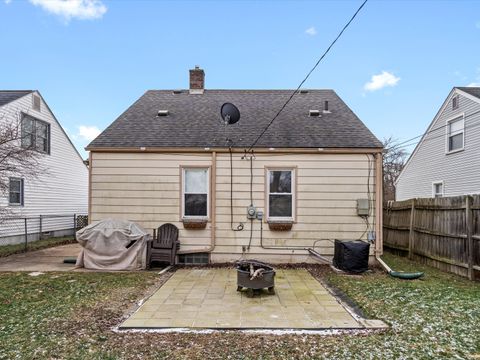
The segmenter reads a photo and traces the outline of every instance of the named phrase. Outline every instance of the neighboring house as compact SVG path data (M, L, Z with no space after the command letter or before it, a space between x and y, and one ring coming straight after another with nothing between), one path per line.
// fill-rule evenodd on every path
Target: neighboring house
M396 187L396 200L403 200L413 198L420 198L463 195L480 193L480 178L479 174L480 162L480 87L455 87L451 91L425 133L408 160L397 180Z
M28 218L27 230L30 235L30 240L36 240L40 231L40 216L43 216L41 232L46 236L59 236L72 233L73 225L73 214L87 214L88 202L88 170L80 155L38 91L32 90L25 91L0 91L0 126L5 128L5 124L13 124L20 130L21 138L18 142L18 146L33 148L41 154L38 160L41 169L45 170L35 178L23 178L17 173L1 174L9 183L8 193L0 197L0 206L9 209L4 215L14 219L1 219L0 224L0 245L24 241L25 225L23 218Z
M377 239L371 250L382 251L381 213L382 175L382 145L333 90L301 90L255 145L253 159L246 151L290 96L292 90L204 90L204 71L196 68L190 71L190 90L152 90L145 93L86 148L90 153L90 190L89 213L91 222L112 217L136 221L151 232L163 223L174 223L180 230L180 263L190 263L235 261L243 256L274 262L290 262L313 261L306 249L314 247L321 254L331 256L333 252L333 239ZM236 124L224 126L219 109L227 101L239 107L241 118ZM369 217L358 217L357 212L357 199L370 199ZM247 218L247 208L252 205L263 212L263 220Z

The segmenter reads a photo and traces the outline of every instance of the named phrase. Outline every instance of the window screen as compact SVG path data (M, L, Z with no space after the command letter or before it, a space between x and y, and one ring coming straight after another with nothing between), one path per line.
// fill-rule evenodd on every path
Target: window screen
M9 181L9 204L12 205L23 205L23 179L17 178L10 178Z
M448 123L448 151L453 151L458 150L463 148L464 144L464 122L463 118L459 118Z
M183 196L184 206L184 217L208 217L208 169L184 169L184 192Z
M268 185L269 194L268 204L269 208L269 217L274 218L293 218L293 203L292 180L293 170L269 170L269 187Z

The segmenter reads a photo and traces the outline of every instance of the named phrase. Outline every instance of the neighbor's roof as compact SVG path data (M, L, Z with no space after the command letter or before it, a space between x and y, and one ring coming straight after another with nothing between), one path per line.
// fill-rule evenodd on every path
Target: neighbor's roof
M33 92L33 90L0 90L0 106L1 106L5 105L22 97Z
M467 93L480 99L480 87L458 87L456 88Z
M149 90L139 99L93 141L88 145L86 149L111 147L115 148L126 147L227 147L226 136L231 139L234 147L249 147L276 114L294 90L207 90L202 94L189 94L188 89L176 94L171 90ZM308 93L298 93L257 143L256 148L274 147L279 148L375 148L382 147L381 143L339 97L333 90L308 90ZM221 105L226 102L231 102L239 108L241 115L239 122L224 129L220 114ZM330 113L321 113L321 117L309 117L309 110L323 110L324 100L328 100ZM169 116L157 116L159 110L169 110Z

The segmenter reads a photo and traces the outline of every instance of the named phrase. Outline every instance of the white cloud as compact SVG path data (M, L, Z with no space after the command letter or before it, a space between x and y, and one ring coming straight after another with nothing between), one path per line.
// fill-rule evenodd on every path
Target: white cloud
M480 82L473 82L469 84L468 83L467 87L480 87Z
M372 79L364 85L364 90L369 91L374 91L379 90L385 87L393 87L397 85L400 80L400 78L391 73L386 71L382 71L380 74L374 75L370 78Z
M317 31L315 27L313 26L305 30L305 33L311 36L315 36L317 33Z
M41 7L44 10L60 17L67 22L71 19L74 18L82 20L97 19L102 17L107 12L107 7L103 4L101 0L29 0L33 5Z
M4 0L4 3L8 5L9 4L10 4L12 0Z
M475 25L476 27L476 28L480 29L480 21L477 21Z
M78 132L77 136L74 136L74 138L79 137L86 140L91 141L95 139L101 132L101 131L98 127L94 126L86 126L82 125L78 127Z

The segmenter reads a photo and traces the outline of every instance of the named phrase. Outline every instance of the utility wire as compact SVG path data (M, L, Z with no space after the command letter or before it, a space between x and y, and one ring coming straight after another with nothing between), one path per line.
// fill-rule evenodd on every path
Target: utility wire
M423 134L402 142L384 150L387 151L396 150L409 147L416 144L420 141L412 142L414 140L425 135L435 132L437 130L444 128L450 124L446 124L439 127L426 132ZM480 125L480 121L479 123L477 119L476 121L464 126L464 130L470 129ZM422 141L427 141L445 137L445 133L431 137L427 137ZM480 110L463 117L464 120L472 116L480 113Z
M409 143L428 134L432 133L445 128L449 126L449 123L447 123L428 131L428 130L421 134L406 140L392 146L392 147L385 149L385 151L388 151L399 148L408 147L416 143L408 144ZM480 110L467 115L463 116L463 119L466 119L470 117L479 113L480 113ZM442 134L442 135L438 137L444 137L444 134ZM460 119L461 115L459 115ZM464 127L467 128L467 126Z
M276 114L271 120L248 149L247 152L250 152L264 134L292 99L313 72L328 53L337 41L362 9L368 0L364 0L364 1L361 5L346 24L342 29L337 36L333 41L328 47L312 68L294 91Z

